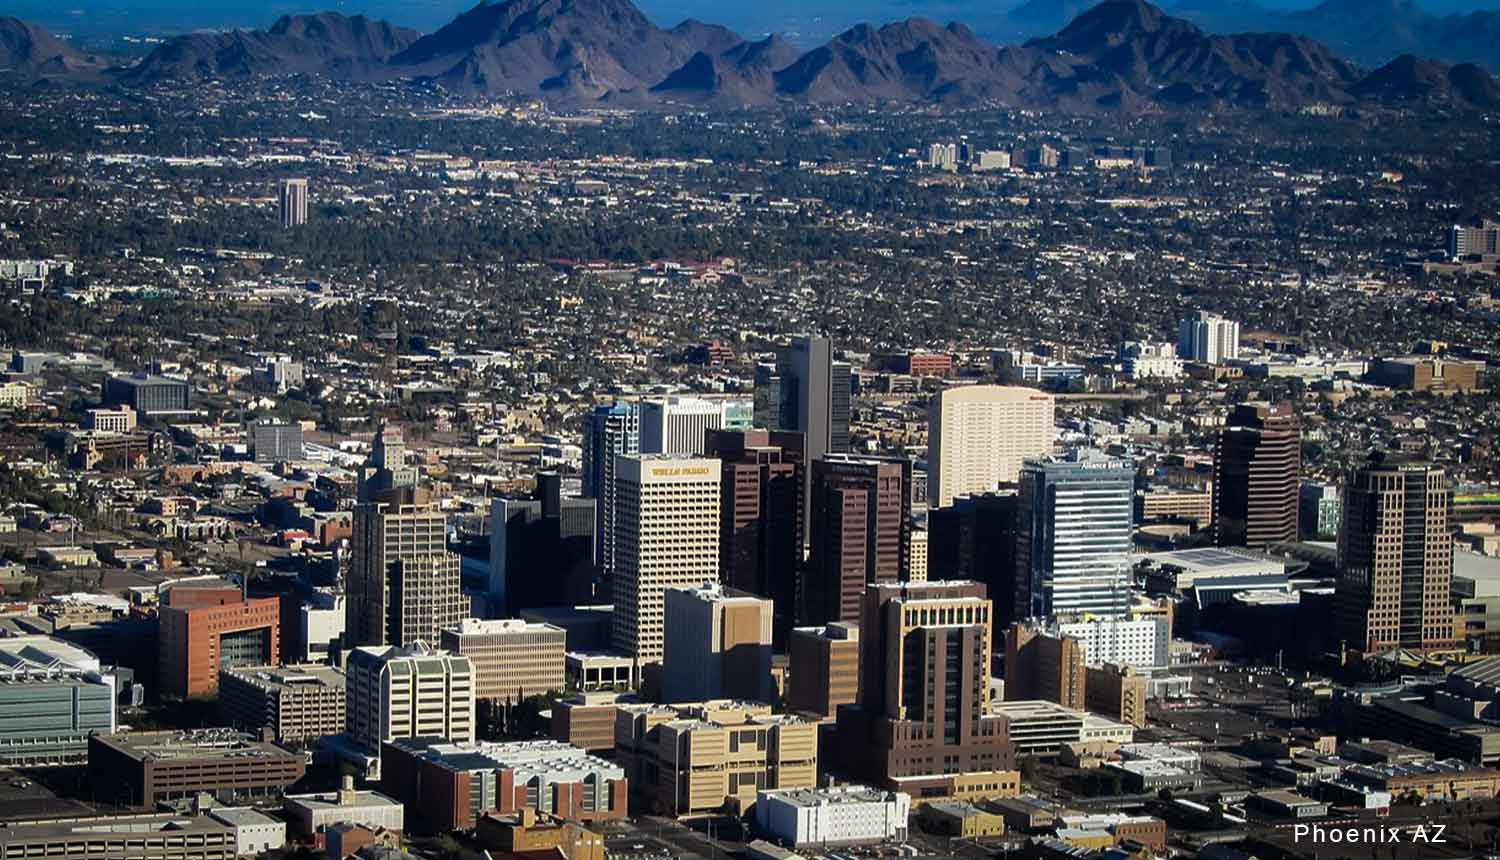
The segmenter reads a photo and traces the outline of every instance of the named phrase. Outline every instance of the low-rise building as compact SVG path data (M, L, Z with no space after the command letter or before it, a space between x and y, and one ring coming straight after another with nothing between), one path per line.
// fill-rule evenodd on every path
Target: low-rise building
M341 790L327 793L298 795L288 795L283 798L283 810L299 836L308 838L337 825L355 825L377 830L400 832L404 830L404 807L402 803L379 792L354 789L353 777L345 776Z
M745 810L753 805L761 789L811 788L817 784L818 723L790 715L772 715L768 704L719 701L690 705L637 705L620 707L616 725L616 757L625 767L639 798L646 807L670 814L700 813L724 808L726 804Z
M83 858L103 860L235 860L238 854L237 832L233 826L206 816L151 815L94 816L62 820L8 821L0 831L0 859L11 860L26 858Z
M627 814L628 788L625 772L619 766L572 746L554 741L452 743L439 738L412 738L384 744L382 752L382 787L386 793L414 809L429 827L439 831L470 830L487 813L512 814L526 808L577 821L597 821L621 818Z
M864 786L847 785L832 788L811 789L760 790L754 809L759 831L795 848L815 845L820 847L864 844L906 839L911 803L910 795L900 792L884 791Z
M158 802L192 797L204 792L229 801L277 796L305 775L306 757L271 744L256 741L231 729L208 729L189 732L135 732L93 735L89 740L88 760L90 785L96 797L123 805L148 806Z
M970 803L957 801L942 801L925 804L920 814L927 829L948 836L971 839L1000 836L1005 832L1004 818L1000 814L982 809Z
M0 639L0 763L16 766L82 763L87 760L88 737L95 732L112 733L116 728L116 689L114 677L102 673L99 659L84 649L58 639L37 635Z
M1086 743L1129 743L1133 738L1133 727L1043 700L991 702L990 712L1004 720L1008 739L1015 745L1017 755L1054 756L1065 746Z
M345 732L347 702L344 672L330 667L314 664L282 667L243 667L223 670L220 674L220 709L226 721L233 727L256 734L269 730L276 740L283 743L308 743Z
M215 820L234 828L237 854L241 856L256 856L285 847L287 832L286 823L253 809L244 807L219 807L209 810L208 815Z
M595 754L612 755L615 747L616 716L620 705L640 703L635 697L611 692L586 692L560 701L552 706L551 733L553 738Z
M446 651L469 658L475 669L475 698L516 704L527 697L565 689L565 629L544 623L531 623L517 619L485 620L470 618L440 632L441 647Z
M1390 793L1394 798L1414 798L1420 800L1462 801L1472 799L1492 799L1500 794L1500 770L1486 767L1476 767L1456 759L1352 766L1344 770L1344 779L1352 784Z

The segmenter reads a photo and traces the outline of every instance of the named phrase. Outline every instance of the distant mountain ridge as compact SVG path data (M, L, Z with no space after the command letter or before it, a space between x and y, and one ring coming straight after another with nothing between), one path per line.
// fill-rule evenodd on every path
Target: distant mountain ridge
M1088 8L1055 34L1017 45L996 46L961 23L942 25L923 18L854 27L803 53L776 35L751 41L719 25L690 20L668 30L655 25L629 0L511 0L479 3L430 35L335 13L282 17L272 28L186 35L169 40L135 65L115 71L112 79L128 87L160 82L308 74L351 80L426 81L469 96L539 98L562 106L601 104L643 108L671 103L726 110L788 104L902 103L1125 112L1229 107L1295 109L1313 104L1394 106L1467 110L1494 107L1500 84L1479 66L1402 57L1368 74L1317 40L1280 32L1214 35L1143 0L1106 0ZM13 27L15 38L0 27L0 48L35 66L45 54L63 55L44 32ZM1398 11L1409 7L1407 0L1375 0ZM1077 2L1073 0L1032 0L1028 5ZM1366 0L1326 0L1328 5Z

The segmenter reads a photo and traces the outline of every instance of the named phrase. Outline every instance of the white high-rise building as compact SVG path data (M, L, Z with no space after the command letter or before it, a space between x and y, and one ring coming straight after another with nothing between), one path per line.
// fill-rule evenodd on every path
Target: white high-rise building
M1085 615L1118 618L1126 614L1130 599L1130 555L1133 537L1134 466L1129 460L1111 459L1098 452L1076 452L1072 457L1028 462L1021 471L1017 555L1017 586L1028 594L1030 603L1017 609L1034 617Z
M1133 619L1094 619L1063 621L1057 625L1057 634L1078 639L1083 646L1085 663L1092 666L1110 663L1142 669L1166 667L1170 660L1170 625L1164 616Z
M353 739L371 751L378 751L382 742L415 737L440 737L456 743L475 741L475 671L469 658L438 651L420 643L408 648L393 646L356 648L349 656L347 668L348 731Z
M1217 364L1239 358L1239 323L1202 310L1196 318L1185 320L1180 324L1178 353L1181 359L1211 364Z
M682 458L666 455L618 456L615 471L613 542L615 560L613 642L617 649L636 658L638 663L660 662L664 650L664 592L669 588L687 588L718 581L721 460L714 459Z
M309 181L305 178L283 180L280 185L280 216L283 227L289 228L303 225L307 222Z
M748 429L753 422L753 401L749 399L711 399L691 397L674 397L641 401L640 407L640 454L668 454L680 456L696 456L704 453L706 431L710 429Z
M982 385L946 388L933 397L929 407L928 500L933 507L951 507L956 496L985 494L996 490L1000 484L1017 482L1023 461L1051 453L1054 431L1055 401L1053 395L1026 387Z

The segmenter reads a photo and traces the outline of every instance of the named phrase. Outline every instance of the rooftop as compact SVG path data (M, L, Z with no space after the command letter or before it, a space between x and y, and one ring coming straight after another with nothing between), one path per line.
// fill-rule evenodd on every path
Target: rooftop
M182 732L165 731L147 732L124 732L108 735L95 735L94 739L140 761L171 759L283 758L296 755L273 744L253 740L250 736L228 728L214 728Z
M802 789L768 790L760 792L761 799L772 798L800 807L861 803L881 803L895 798L895 793L880 790L872 787L860 785L845 785L830 788L818 789Z
M344 688L346 684L345 674L340 670L321 664L307 664L281 667L264 666L258 667L235 667L223 671L256 685L262 689L282 691L315 688Z

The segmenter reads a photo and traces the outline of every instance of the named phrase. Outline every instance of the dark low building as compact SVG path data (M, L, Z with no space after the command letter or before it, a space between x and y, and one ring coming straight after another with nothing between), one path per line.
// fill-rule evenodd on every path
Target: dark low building
M306 769L305 757L269 743L259 742L230 729L207 729L190 732L139 732L93 735L89 742L89 780L92 793L99 801L135 806L151 806L158 802L191 797L204 792L231 803L253 798L277 796L304 776Z

